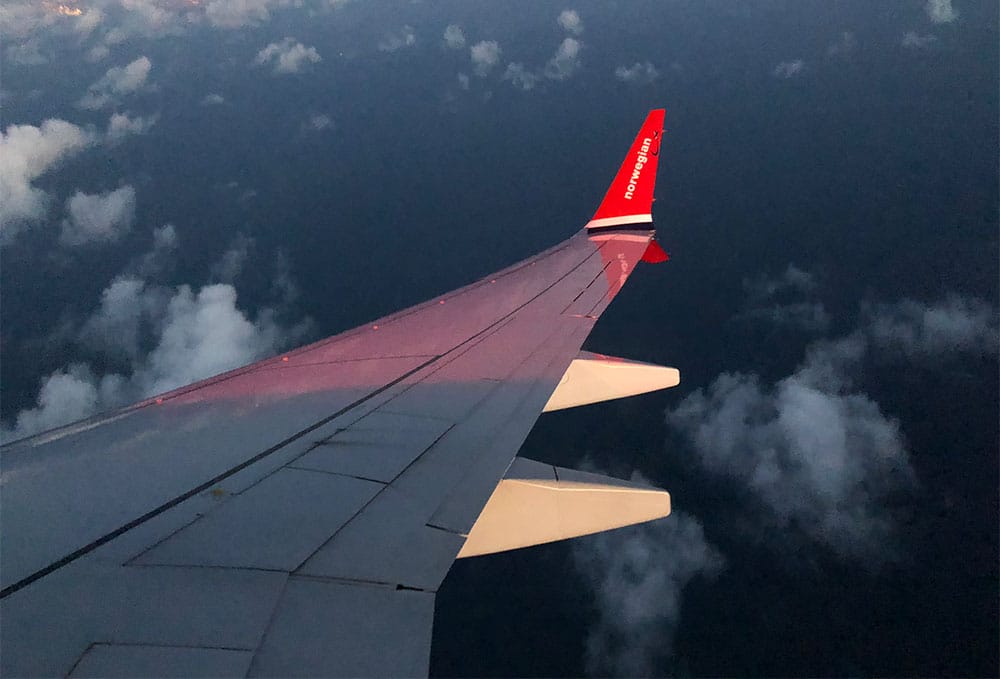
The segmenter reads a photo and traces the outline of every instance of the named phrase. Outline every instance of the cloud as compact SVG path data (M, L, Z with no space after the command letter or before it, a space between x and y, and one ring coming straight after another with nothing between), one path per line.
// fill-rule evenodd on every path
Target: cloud
M455 49L460 49L464 47L466 43L465 35L461 27L456 24L449 24L445 30L443 36L445 44L448 48Z
M777 277L762 275L752 279L745 278L742 283L744 289L753 301L762 301L771 299L779 294L788 292L798 294L805 294L813 292L816 287L815 277L810 273L799 268L790 263L783 273Z
M801 299L810 296L816 291L817 286L813 275L791 264L780 276L773 278L764 275L751 279L743 279L743 286L748 296L746 308L734 320L764 320L772 324L790 326L813 332L822 332L828 328L830 321L829 316L821 302Z
M237 233L231 241L227 249L216 263L211 267L210 280L225 283L234 283L241 273L251 251L255 245L255 240L242 233Z
M88 194L78 191L66 202L67 218L63 220L59 243L69 246L76 246L99 241L115 241L130 230L134 218L135 206L135 190L127 185L116 190L99 194Z
M953 8L951 0L927 0L925 8L928 15L933 23L950 23L956 20L959 16L957 11Z
M211 106L224 104L226 100L222 95L215 93L211 93L203 97L200 103L204 106Z
M55 372L42 379L36 407L23 410L17 415L12 429L0 429L0 434L5 442L17 439L89 416L98 410L100 400L99 393L99 384L88 367L82 364L72 364L66 368Z
M575 35L580 35L583 31L583 23L578 13L574 10L570 9L566 9L561 12L557 18L557 21L564 30Z
M797 60L781 62L773 69L773 74L775 77L787 79L794 77L802 73L806 63L800 59L795 59Z
M546 65L544 71L546 77L556 80L564 80L572 76L579 65L579 53L582 46L580 42L573 38L565 38L560 45L555 54Z
M281 42L271 43L259 51L253 62L258 65L264 65L273 62L275 74L291 74L300 72L307 63L318 63L322 60L315 47L308 47L290 37L286 37Z
M687 439L704 470L735 480L754 494L764 511L764 522L774 525L789 540L798 531L843 557L874 566L897 557L893 541L895 525L889 506L894 494L911 489L916 481L898 422L884 414L871 398L853 390L853 381L867 348L862 334L856 333L838 340L817 342L808 350L806 359L793 374L769 386L755 374L723 373L706 389L697 390L667 412L667 423Z
M210 24L217 27L232 29L256 25L270 19L270 7L279 4L273 0L209 0L205 6L205 16Z
M9 125L4 133L0 133L0 242L6 243L15 235L24 222L41 218L46 208L47 195L44 191L31 185L33 181L43 175L61 161L75 154L92 142L94 137L77 126L59 119L47 119L38 127L27 125Z
M822 302L796 302L785 304L773 304L769 306L751 308L736 317L741 320L764 320L774 325L781 325L794 327L813 332L824 332L829 326L831 320Z
M470 55L476 75L484 76L498 63L502 51L499 45L496 41L481 41L470 47Z
M509 63L502 77L503 80L509 81L515 86L525 91L528 91L534 88L540 79L539 75L526 69L522 63Z
M82 108L92 110L100 109L112 101L116 96L134 92L144 85L147 79L152 65L150 60L143 55L124 67L111 67L103 77L90 86L89 90L77 104Z
M952 295L943 300L929 304L907 299L894 304L880 304L868 305L863 309L867 322L867 332L877 346L915 359L958 353L981 355L995 355L1000 345L1000 334L997 311L984 301Z
M464 90L468 90L470 86L470 80L468 75L463 73L458 73L457 78L460 87Z
M8 62L19 65L28 66L39 65L48 63L49 59L40 52L37 40L30 40L20 44L12 45L8 46L5 52Z
M723 566L723 557L705 538L702 526L697 519L682 512L675 512L664 519L571 541L574 564L594 590L598 619L588 633L586 652L587 671L593 676L653 676L659 661L671 655L674 634L680 618L683 590L696 577L713 577Z
M659 72L649 61L644 62L637 62L630 67L621 66L615 69L615 75L617 79L626 82L645 84L651 83L659 77Z
M304 124L304 129L315 131L320 131L328 129L333 126L333 121L331 117L325 114L311 114Z
M928 47L937 40L936 36L930 34L922 35L914 31L908 31L903 34L900 43L904 48L921 49Z
M167 271L173 266L179 239L176 229L173 224L168 223L153 230L153 245L151 250L136 258L126 270L134 275L144 278L157 278Z
M107 57L110 53L110 50L108 46L103 44L98 44L91 48L87 53L85 57L88 62L96 62L101 61Z
M276 309L264 307L253 320L237 306L237 292L231 284L206 285L195 292L188 284L173 289L152 285L134 278L119 277L103 292L100 306L86 322L81 333L81 342L109 356L129 358L129 371L98 376L85 364L76 362L43 378L36 405L19 413L12 428L0 430L3 441L12 440L72 422L100 411L124 405L258 360L301 340L310 327L307 321L288 328L278 323ZM152 350L143 356L144 333L148 334Z
M134 364L140 357L144 331L149 331L149 325L157 322L163 317L169 297L165 289L147 285L146 281L136 276L119 276L102 293L100 305L84 324L79 338L82 343L113 358L123 357Z
M414 31L412 27L408 25L404 25L398 32L391 32L386 34L379 42L377 46L380 51L389 52L393 52L403 48L415 45L416 39Z
M857 43L855 36L852 32L846 31L841 33L837 41L830 45L827 49L827 55L831 57L846 56L851 53L856 49Z
M112 114L109 121L106 137L108 141L114 143L120 141L126 137L132 135L144 134L157 122L157 116L140 117L142 116L130 117L127 113L116 113Z

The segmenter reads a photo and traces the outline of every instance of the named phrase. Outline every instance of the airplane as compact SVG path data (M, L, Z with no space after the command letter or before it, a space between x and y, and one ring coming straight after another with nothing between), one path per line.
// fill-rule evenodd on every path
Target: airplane
M0 558L0 676L415 676L428 674L435 595L454 560L550 542L666 517L671 497L663 490L521 458L516 455L540 414L677 386L678 370L580 350L591 329L640 261L662 262L667 256L655 240L651 214L665 112L659 108L648 114L594 217L570 239L472 284L340 334L98 416L10 443L0 450L1 545Z

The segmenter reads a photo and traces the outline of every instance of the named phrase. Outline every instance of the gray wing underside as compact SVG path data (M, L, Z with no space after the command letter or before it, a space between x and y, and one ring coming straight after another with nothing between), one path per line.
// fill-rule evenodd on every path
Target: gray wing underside
M591 328L645 250L651 231L594 237L583 232L539 255L467 287L357 329L118 411L6 446L0 458L3 530L0 673L4 675L310 675L421 675L427 673L435 594L470 530Z

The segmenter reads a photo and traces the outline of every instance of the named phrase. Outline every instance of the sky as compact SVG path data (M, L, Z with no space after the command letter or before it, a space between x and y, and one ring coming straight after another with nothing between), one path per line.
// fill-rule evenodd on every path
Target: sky
M433 676L895 675L990 676L998 675L998 142L998 9L993 1L644 0L549 2L314 0L51 0L3 3L0 96L0 414L7 441L121 405L343 330L480 278L570 236L590 218L649 108L668 110L653 219L671 262L639 270L599 322L584 348L680 368L682 385L666 392L543 415L521 451L525 457L644 481L670 490L675 512L665 520L568 542L457 562L438 596L431 669Z

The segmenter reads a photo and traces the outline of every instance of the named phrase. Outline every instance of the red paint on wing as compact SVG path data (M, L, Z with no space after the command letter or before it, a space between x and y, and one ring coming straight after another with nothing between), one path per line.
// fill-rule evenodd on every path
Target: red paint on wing
M641 261L653 264L664 262L669 260L669 254L661 247L657 241L651 240L644 253L641 258Z
M592 219L596 220L651 213L656 174L662 137L665 112L664 108L650 111L638 134L633 142L623 163L596 213Z

